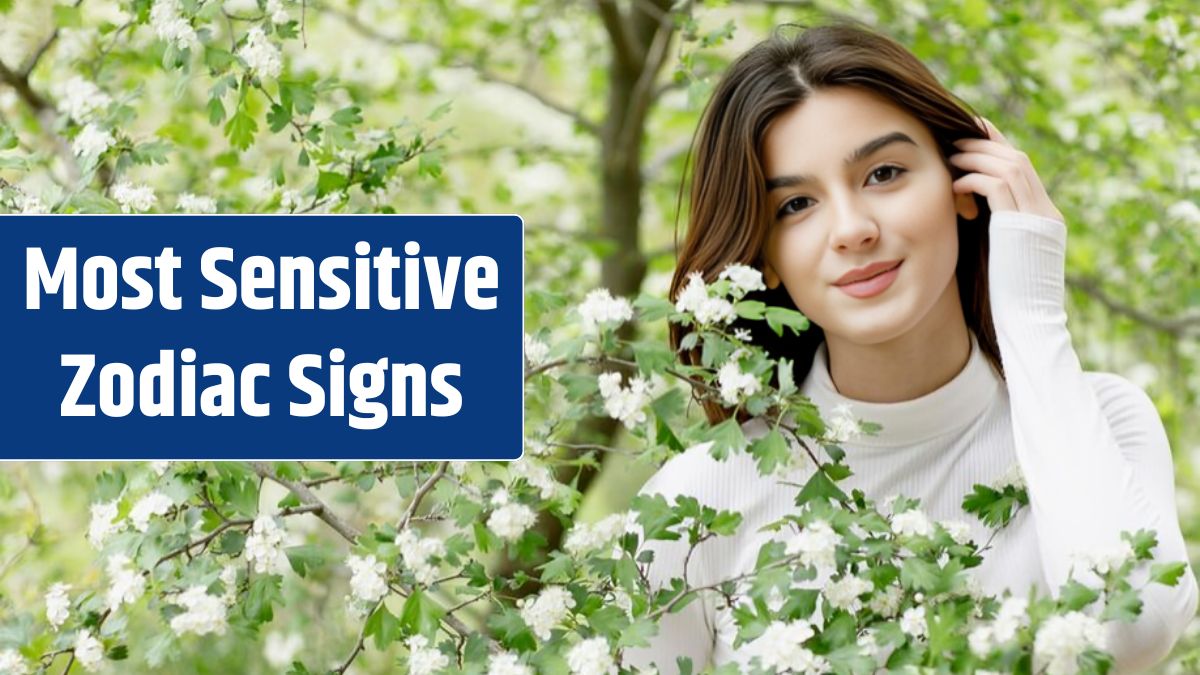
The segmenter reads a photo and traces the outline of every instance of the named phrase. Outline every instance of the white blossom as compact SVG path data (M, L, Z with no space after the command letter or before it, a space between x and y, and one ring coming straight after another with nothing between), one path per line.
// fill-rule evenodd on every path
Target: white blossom
M281 208L289 212L293 212L298 208L300 208L303 198L300 192L296 190L285 190L281 193L280 202Z
M995 619L993 623L993 634L998 643L1004 643L1013 639L1021 626L1027 623L1027 617L1028 601L1026 597L1012 596L1003 601Z
M740 264L730 264L719 275L719 279L728 279L731 283L732 291L735 297L741 298L748 292L766 290L761 272L755 268Z
M550 469L543 464L530 459L513 460L509 465L510 471L514 478L524 478L528 484L539 489L539 496L543 499L552 499L563 487L555 478Z
M169 469L172 462L168 461L152 461L150 464L152 469L157 476L162 477Z
M982 659L986 658L994 649L996 644L994 637L993 629L990 623L984 622L972 628L968 634L968 647L973 654Z
M1107 637L1103 625L1093 618L1075 610L1062 615L1055 615L1048 618L1038 629L1034 644L1033 668L1034 672L1044 672L1048 675L1072 675L1078 671L1077 657L1089 648L1107 650Z
M58 110L72 119L80 123L88 122L95 113L105 108L112 103L112 99L92 82L79 76L75 76L54 87L53 91L58 101Z
M248 31L246 41L236 53L256 76L274 79L278 77L282 70L282 57L279 48L269 40L261 28L255 27Z
M535 675L531 667L520 662L518 655L511 652L504 651L495 654L491 657L486 675Z
M618 372L607 372L600 375L598 379L599 390L604 402L605 410L610 417L620 420L628 429L633 429L638 425L645 422L647 418L644 408L650 403L649 382L641 376L631 378L627 387L621 385L623 375Z
M282 547L287 532L278 524L273 516L268 514L258 514L252 526L251 531L245 542L244 548L247 562L252 563L255 571L261 574L284 574L290 565Z
M21 214L37 215L50 213L50 208L45 205L37 196L25 193L19 193L16 197L15 203L18 210Z
M961 545L965 545L969 543L971 539L971 528L969 524L960 520L947 520L939 523L956 543Z
M103 129L92 123L88 123L76 136L72 143L72 151L75 156L83 160L93 160L108 150L114 144L114 138L110 132Z
M124 213L143 212L150 210L158 200L151 187L144 184L134 185L126 180L113 186L112 191L113 198L120 204Z
M164 494L158 491L154 491L142 497L132 508L129 515L130 520L136 530L144 533L148 528L151 516L160 516L166 513L173 505L172 500Z
M247 15L258 11L258 7L257 0L225 0L223 4L223 9L228 12L235 15Z
M116 611L123 604L131 604L137 601L144 592L146 584L145 578L141 572L132 566L132 562L126 554L117 553L108 557L107 572L110 578L110 585L106 595L106 601L110 611Z
M825 440L830 443L837 444L845 443L854 439L863 434L860 425L854 416L852 406L844 403L836 406L825 435Z
M790 555L800 554L801 564L807 566L811 565L820 568L834 568L836 548L841 541L841 536L824 521L815 519L798 533L785 533L782 538L785 543L785 554Z
M200 214L215 214L218 208L216 200L208 196L202 196L189 193L182 193L177 200L177 210L185 213Z
M100 665L104 657L104 650L101 642L92 636L90 630L84 628L77 636L73 646L75 659L87 670L94 670Z
M386 563L377 560L373 554L363 557L352 554L347 557L346 563L353 574L350 581L351 591L354 598L364 603L373 604L385 596L389 590L384 576L386 571Z
M549 352L549 346L545 343L538 340L527 333L524 334L524 346L525 358L531 366L538 366L545 362Z
M232 606L237 601L237 588L236 584L238 573L238 565L234 563L229 563L224 566L219 577L225 589L222 599L227 606Z
M919 509L914 508L892 516L891 530L896 534L903 536L928 536L931 531L931 524L927 516Z
M29 672L29 666L17 650L9 648L0 652L0 673L7 675L27 675Z
M486 527L501 538L512 541L517 539L536 522L536 513L526 505L518 503L511 503L494 510L488 519Z
M859 597L873 589L872 582L857 576L846 576L827 585L824 590L824 595L829 604L836 608L845 610L856 614L862 607L862 603Z
M408 672L412 675L431 675L446 668L449 663L449 658L435 647L430 645L428 638L422 635L413 635L407 639L406 644L409 650L409 665Z
M761 388L761 381L753 374L742 371L735 355L718 370L717 379L722 400L729 406L735 406L745 399L759 392Z
M57 630L69 617L70 611L70 601L68 595L71 585L59 582L52 585L45 595L46 616L53 629Z
M272 23L277 24L286 24L290 19L282 0L267 0L266 8L266 12L270 15Z
M924 607L920 606L916 606L905 610L901 616L899 623L901 630L913 637L920 638L925 636L927 632L927 627Z
M1090 552L1083 552L1072 555L1073 570L1081 573L1085 570L1093 570L1097 573L1103 575L1119 568L1127 562L1133 560L1137 555L1128 541L1123 540L1117 544L1107 549Z
M622 556L622 550L617 539L630 532L637 532L639 527L636 520L636 513L629 511L609 515L594 524L576 522L566 536L563 545L565 550L570 554L578 557L591 551L611 546L611 557L616 558Z
M519 601L520 613L522 619L540 640L549 640L551 636L551 631L565 620L575 605L575 600L564 586L547 586L532 599L526 598Z
M881 591L874 594L868 603L868 608L874 612L885 618L891 618L895 616L903 599L903 588L895 584L890 584Z
M97 502L90 506L91 516L87 537L90 544L96 549L100 549L107 538L123 528L124 522L113 522L118 513L118 499L107 502Z
M733 332L734 338L740 341L748 343L752 341L752 335L750 330L745 328L735 328Z
M281 670L289 667L294 660L296 655L305 642L302 635L298 633L290 633L285 636L277 631L272 631L265 636L263 654L265 659L273 668Z
M404 565L413 571L415 577L419 583L428 585L435 580L438 567L430 558L444 556L446 552L444 542L436 537L422 537L416 532L411 529L404 529L395 539L395 543L399 548Z
M1106 9L1101 13L1099 18L1101 25L1114 28L1133 27L1138 27L1142 25L1150 8L1150 4L1142 0L1135 0L1119 8L1112 8Z
M200 636L212 633L223 635L227 628L226 605L222 597L207 594L205 586L195 585L175 595L171 603L184 607L186 611L173 617L170 623L171 628L177 635L182 636L190 632Z
M599 327L614 327L633 318L633 307L626 298L614 298L606 288L600 288L590 291L577 309L585 332L592 333Z
M801 644L814 635L814 630L809 622L801 620L787 622L773 621L760 636L747 645L747 654L752 658L757 658L761 667L771 672L789 671L796 673L822 673L828 670L829 665L825 659L815 654Z
M1018 490L1025 489L1026 485L1023 474L1020 467L1019 462L1013 462L1002 476L996 479L991 486L994 490L1003 491L1006 487L1011 486Z
M1167 210L1167 214L1168 218L1180 221L1188 225L1195 226L1200 226L1200 207L1195 202L1188 200L1182 200L1173 204Z
M197 33L189 22L181 16L178 0L155 0L150 12L150 22L156 34L159 38L180 50L198 47L200 43Z
M716 297L710 297L708 288L705 283L701 274L695 271L688 274L688 283L681 292L677 299L675 307L678 312L691 312L699 324L706 325L719 323L726 324L736 319L736 313L732 304L727 299Z
M607 640L601 637L596 637L583 640L572 647L567 653L566 657L568 666L573 675L614 675L618 672Z

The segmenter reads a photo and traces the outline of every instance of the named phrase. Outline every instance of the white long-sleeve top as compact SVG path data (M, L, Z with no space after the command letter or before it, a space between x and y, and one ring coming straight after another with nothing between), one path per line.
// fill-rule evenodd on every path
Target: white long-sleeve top
M968 363L949 383L917 399L895 403L862 402L840 395L830 377L825 344L820 345L801 389L827 419L836 405L850 404L854 417L883 425L880 433L842 444L854 474L840 484L846 493L856 487L878 503L897 493L921 499L921 509L936 520L961 520L972 525L972 538L982 546L992 531L960 506L976 483L991 485L1018 462L1031 502L996 537L981 566L969 570L986 593L1027 595L1032 585L1056 596L1078 554L1111 551L1120 543L1119 532L1145 528L1157 531L1156 562L1189 560L1176 511L1172 454L1160 417L1148 396L1132 382L1114 374L1083 371L1071 342L1064 306L1065 223L1016 211L996 211L990 220L989 280L992 310L1006 379L1000 378L981 352L974 333ZM696 547L686 574L691 586L701 586L753 571L759 547L772 536L757 529L794 511L797 488L780 482L804 483L809 466L782 477L761 477L750 455L738 452L719 463L701 445L671 458L643 487L639 494L691 495L710 507L740 511L745 517L735 536L711 538ZM690 656L695 670L748 658L732 649L737 628L719 598L707 592L679 612L663 616L649 648L626 649L624 664L645 666L655 662L661 673L676 673L676 656ZM1143 593L1144 608L1136 623L1108 622L1108 648L1116 657L1116 672L1139 672L1164 659L1197 610L1197 582L1190 565L1175 587L1150 583ZM683 574L686 540L646 542L657 555L647 574L654 586ZM748 440L766 433L768 425L758 417L742 425ZM1147 583L1145 568L1129 579L1135 588Z

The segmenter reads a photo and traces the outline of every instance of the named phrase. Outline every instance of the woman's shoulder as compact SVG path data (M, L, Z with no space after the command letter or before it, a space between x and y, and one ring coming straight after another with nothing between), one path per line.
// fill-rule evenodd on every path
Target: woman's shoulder
M732 508L739 499L753 493L753 487L762 480L752 457L745 452L730 451L721 459L714 458L711 453L713 442L707 441L692 446L669 458L646 482L639 491L640 495L661 494L669 500L680 494L694 497L704 504L720 508ZM752 418L741 425L744 436L749 443L766 432L766 423L760 418Z

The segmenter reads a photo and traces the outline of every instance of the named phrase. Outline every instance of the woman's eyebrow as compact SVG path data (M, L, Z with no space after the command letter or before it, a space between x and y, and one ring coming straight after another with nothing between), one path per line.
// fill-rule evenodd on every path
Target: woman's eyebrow
M917 147L916 142L909 136L899 131L895 131L871 140L855 150L844 159L844 166L849 167L885 147L894 143L907 143ZM806 175L787 175L770 178L766 181L766 188L768 192L783 187L792 187L814 181L814 176Z

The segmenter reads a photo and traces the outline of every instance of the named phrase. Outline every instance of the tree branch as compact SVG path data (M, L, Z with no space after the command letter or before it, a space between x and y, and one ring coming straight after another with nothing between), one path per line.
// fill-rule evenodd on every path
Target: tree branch
M1200 314L1193 313L1174 317L1164 317L1156 316L1112 298L1101 288L1098 280L1069 274L1065 278L1068 286L1084 293L1097 301L1111 311L1154 329L1167 333L1177 338L1196 332L1200 332Z
M613 45L614 58L625 68L632 71L641 67L645 55L631 37L628 23L614 0L596 0L597 10Z
M420 487L415 494L397 530L402 531L407 528L409 523L425 496L433 487L445 474L449 463L447 462L440 462L437 469Z
M353 545L361 534L358 529L343 520L335 513L314 493L305 484L288 480L279 476L267 462L249 462L250 465L256 474L263 478L268 479L286 488L298 497L303 505L313 507L311 512L325 522L340 535Z
M510 80L483 66L461 58L455 58L450 61L450 66L466 68L474 71L481 80L513 88L533 98L546 107L572 119L576 124L594 136L598 136L600 132L599 125L586 117L583 113L551 99L541 92L523 83ZM373 40L392 46L420 46L430 48L442 53L447 51L438 45L426 42L411 40L384 34L375 28L364 23L351 13L342 9L323 4L319 8L340 19L358 33Z

